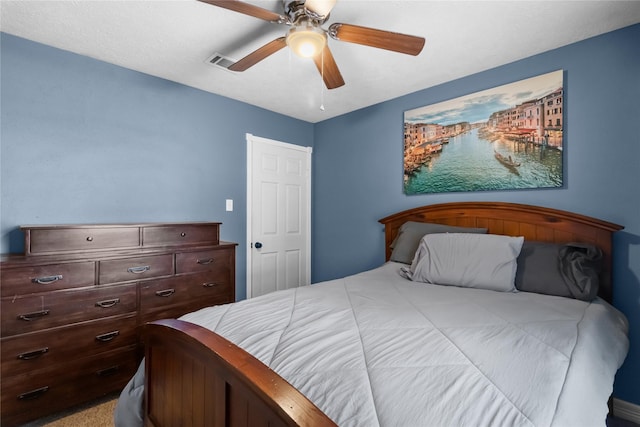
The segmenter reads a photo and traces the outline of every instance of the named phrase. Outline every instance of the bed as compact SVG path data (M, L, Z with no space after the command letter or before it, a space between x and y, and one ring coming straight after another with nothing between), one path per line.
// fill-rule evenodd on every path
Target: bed
M385 230L386 262L378 268L351 276L187 314L180 319L159 320L144 326L145 361L119 398L115 425L178 426L426 426L441 425L604 426L615 373L624 360L628 347L626 318L612 306L612 234L622 226L569 212L527 205L497 202L464 202L425 206L394 214L380 220ZM575 289L568 285L560 292L547 286L559 277L572 277ZM560 274L545 266L561 254ZM516 283L524 289L508 289Z

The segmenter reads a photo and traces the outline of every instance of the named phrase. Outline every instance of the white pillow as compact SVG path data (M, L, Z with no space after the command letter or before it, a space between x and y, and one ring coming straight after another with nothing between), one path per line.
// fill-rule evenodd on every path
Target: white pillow
M410 280L435 284L486 289L500 291L515 291L515 278L517 266L517 258L520 252L524 238L487 234L446 233L426 235L422 238L411 267Z

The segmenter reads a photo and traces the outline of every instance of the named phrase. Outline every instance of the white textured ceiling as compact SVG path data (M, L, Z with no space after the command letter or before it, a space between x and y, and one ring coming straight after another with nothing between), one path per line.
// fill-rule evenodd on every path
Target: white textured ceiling
M335 21L421 36L427 40L423 52L416 57L329 39L329 45L346 83L342 88L325 90L313 61L298 59L285 48L242 73L236 73L210 66L205 61L217 52L237 60L266 43L285 34L287 26L268 23L252 17L192 0L161 1L157 0L73 0L17 1L1 0L0 31L248 103L289 116L314 123L406 94L640 22L640 1L370 1L338 0L324 28ZM247 2L282 14L282 2L278 0Z

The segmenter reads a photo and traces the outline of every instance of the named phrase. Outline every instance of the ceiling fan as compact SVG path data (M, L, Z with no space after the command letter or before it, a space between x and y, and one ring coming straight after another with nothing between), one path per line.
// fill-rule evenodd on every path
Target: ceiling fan
M268 43L229 66L229 70L239 72L244 71L288 45L296 55L313 59L328 89L333 89L344 85L345 83L327 43L327 35L333 39L397 52L417 56L421 51L425 42L425 38L371 28L341 23L333 23L326 30L321 27L327 19L337 0L283 0L283 14L279 14L251 4L236 0L198 0L203 2L278 24L284 24L290 26L287 34Z

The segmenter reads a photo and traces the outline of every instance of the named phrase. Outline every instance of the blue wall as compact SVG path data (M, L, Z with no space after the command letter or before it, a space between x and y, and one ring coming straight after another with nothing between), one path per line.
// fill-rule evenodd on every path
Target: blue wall
M493 200L535 204L574 211L624 225L626 229L615 236L615 303L630 319L631 350L615 384L615 396L640 405L640 228L640 139L637 127L640 116L640 25L631 27L412 94L313 125L234 101L1 33L1 157L0 240L2 252L22 252L22 237L16 227L21 224L91 222L222 220L222 239L238 242L237 298L245 297L246 133L314 147L313 186L313 281L325 280L371 268L383 263L383 230L376 220L399 210L427 204L466 200ZM402 127L403 111L559 69L565 70L565 188L559 189L405 196L402 192ZM234 213L224 211L224 199L235 199Z
M23 235L17 228L20 224L179 221L222 221L221 239L240 243L237 252L237 297L242 300L246 294L246 133L307 146L313 146L313 125L246 104L18 38L2 33L1 103L1 251L23 252ZM234 199L234 212L225 212L225 199Z
M640 24L627 28L418 92L326 121L315 125L314 156L316 173L314 177L313 246L314 281L327 280L371 268L383 263L384 230L377 220L400 210L428 204L457 201L503 201L533 204L572 211L624 225L625 229L614 237L615 305L626 314L630 322L631 349L623 368L619 371L614 396L640 405L640 131ZM404 111L545 73L560 69L564 70L565 101L565 186L560 189L457 193L405 196L402 189L403 115Z

